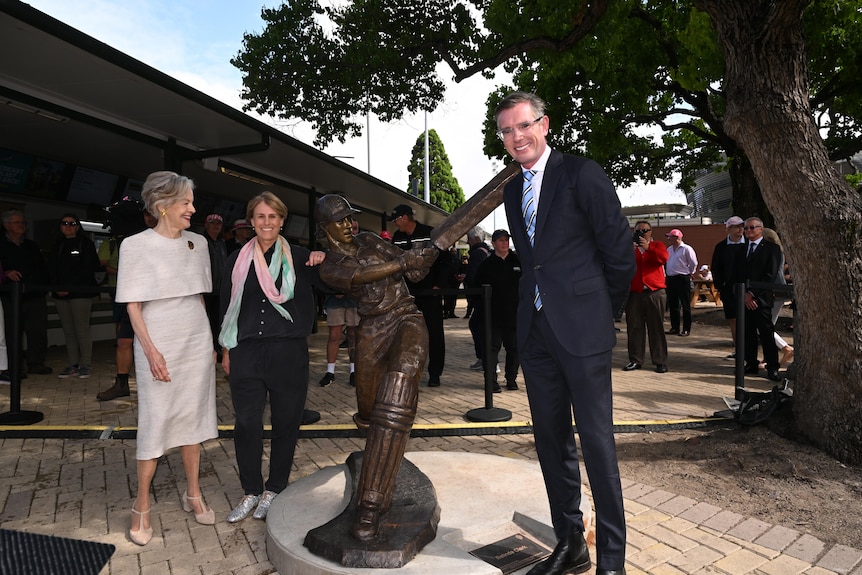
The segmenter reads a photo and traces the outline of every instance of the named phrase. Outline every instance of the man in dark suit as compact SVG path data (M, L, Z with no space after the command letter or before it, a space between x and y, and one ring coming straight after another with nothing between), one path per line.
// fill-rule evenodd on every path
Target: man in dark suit
M733 289L735 284L744 281L741 276L741 263L744 259L746 244L744 236L744 220L738 216L733 215L725 221L727 236L715 246L711 262L711 268L714 284L718 290L723 304L723 313L729 324L734 347L734 351L726 357L730 359L735 358L736 340L736 302Z
M745 374L758 374L757 343L758 334L763 350L768 380L780 381L778 351L774 339L774 325L772 321L772 309L774 301L774 294L770 288L750 287L745 295ZM759 218L751 217L746 220L744 229L747 240L745 261L742 265L744 280L773 284L777 282L781 260L781 250L778 245L763 239L763 223Z
M549 124L544 102L534 94L517 92L503 98L495 113L497 132L510 156L521 165L525 178L515 178L505 187L504 200L510 231L523 265L517 319L517 342L533 419L536 448L547 488L554 531L558 541L552 555L532 568L527 575L558 575L588 571L591 565L580 507L581 481L572 424L573 410L597 514L597 575L619 575L625 572L625 520L612 420L611 353L616 341L613 316L625 300L635 269L630 230L611 182L596 162L552 151L546 142Z

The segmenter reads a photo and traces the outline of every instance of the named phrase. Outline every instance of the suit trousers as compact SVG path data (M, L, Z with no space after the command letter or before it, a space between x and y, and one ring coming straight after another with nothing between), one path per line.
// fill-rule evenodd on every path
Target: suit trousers
M309 359L306 338L289 338L291 339L243 340L230 351L230 369L229 380L235 414L235 449L241 484L245 494L261 495L264 489L278 493L287 487L307 395L309 371ZM263 418L267 396L269 397L272 427L269 475L265 485L262 473L263 441Z
M581 510L581 479L572 420L573 409L584 461L596 509L597 568L611 570L624 567L626 534L622 492L613 432L611 371L611 350L587 357L576 357L565 351L552 331L544 312L534 312L525 346L520 355L534 427L535 444L548 494L554 531L559 540L585 530Z
M772 321L772 308L761 304L756 310L745 310L745 362L747 366L757 367L758 363L757 359L758 345L758 334L763 349L764 361L768 370L778 370L780 366L777 347L774 337L774 325Z
M691 280L689 275L675 275L666 277L667 289L667 303L669 314L671 328L677 331L691 332L692 319L690 303L691 297ZM682 327L680 324L680 309L682 317Z
M656 365L667 363L668 350L666 336L664 332L664 318L666 302L666 294L664 289L642 292L630 292L625 308L627 329L629 361L644 365L644 360L647 335L649 340L651 362Z
M429 376L439 378L443 371L445 360L445 347L442 296L419 296L415 298L416 307L423 313L429 337L428 362L428 370Z

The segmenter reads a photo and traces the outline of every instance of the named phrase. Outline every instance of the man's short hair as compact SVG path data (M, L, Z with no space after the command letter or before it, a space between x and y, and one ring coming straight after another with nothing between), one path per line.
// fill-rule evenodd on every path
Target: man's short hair
M546 103L534 93L526 92L513 92L504 97L497 106L494 113L495 124L499 114L505 110L512 108L520 104L525 102L529 103L536 113L535 117L541 117L545 115Z

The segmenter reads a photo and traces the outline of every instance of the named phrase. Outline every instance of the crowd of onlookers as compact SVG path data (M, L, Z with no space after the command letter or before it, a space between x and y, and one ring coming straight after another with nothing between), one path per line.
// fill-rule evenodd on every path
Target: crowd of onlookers
M215 435L214 411L210 409L215 362L222 363L229 378L237 419L238 460L245 496L227 518L232 523L252 514L263 519L272 500L287 484L285 465L274 466L266 483L260 474L261 448L259 426L266 397L279 412L273 450L281 461L291 461L309 377L306 339L320 310L313 298L321 299L328 330L325 371L318 385L334 383L339 349L348 349L347 384L356 387L356 341L361 319L359 303L350 295L325 286L314 274L298 273L302 265L318 265L326 255L281 243L281 203L275 196L263 196L250 216L227 227L220 213L206 215L201 235L186 233L193 210L190 183L172 174L174 191L158 201L149 194L150 210L162 210L155 218L141 203L125 198L107 209L112 235L97 249L74 213L59 218L56 242L47 254L26 233L26 219L18 209L4 212L0 254L4 282L24 282L38 289L26 289L20 302L21 335L26 335L27 349L17 360L20 375L53 373L45 363L47 343L47 295L52 298L63 329L67 358L58 378L89 378L92 371L91 309L100 283L116 289L113 317L117 332L117 373L113 385L96 396L102 401L128 396L131 365L138 364L139 438L139 497L132 509L131 540L143 545L150 539L148 492L157 459L167 448L180 446L189 470L189 487L182 504L201 523L215 521L202 499L195 471L202 441ZM774 331L775 320L786 301L769 286L790 281L779 237L758 218L731 217L725 223L728 236L716 245L709 264L684 242L682 229L671 229L663 242L653 239L649 221L637 221L632 238L636 271L618 319L625 313L629 362L622 369L629 372L643 367L647 342L656 373L668 372L668 336L688 337L692 329L692 292L696 282L712 282L720 297L735 345L736 334L735 285L745 284L745 372L752 375L765 368L767 379L779 381L779 368L793 360L793 348ZM467 253L440 251L426 274L404 276L404 282L427 329L427 386L440 386L445 358L444 320L454 318L457 298L466 297L466 313L476 359L470 369L501 373L498 355L505 348L503 381L494 376L493 391L518 390L519 357L516 324L522 263L506 229L495 230L489 239L478 226L467 233ZM174 395L162 397L157 382L177 377L193 381L201 424L174 437L169 432ZM411 207L399 204L388 217L397 230L378 234L381 241L405 253L430 246L432 228L416 220ZM179 344L164 334L180 313L186 319L180 323L208 336L196 353L189 342L194 334L186 332ZM267 265L275 259L294 275L245 272L255 260ZM0 336L0 381L10 381L4 337ZM184 299L157 312L149 301L172 301L176 290ZM199 316L210 328L201 330L199 320L192 321L197 299L202 299ZM170 238L189 238L186 244L162 243L164 233ZM358 223L350 216L350 236L360 235ZM485 302L481 286L491 286L491 302ZM2 291L3 308L10 309L10 292ZM283 373L296 373L293 384L284 385ZM187 251L205 257L189 264ZM297 297L282 297L288 284ZM184 281L177 281L177 270L184 270ZM37 286L54 286L50 295ZM294 350L288 341L302 342ZM758 342L764 357L758 360Z

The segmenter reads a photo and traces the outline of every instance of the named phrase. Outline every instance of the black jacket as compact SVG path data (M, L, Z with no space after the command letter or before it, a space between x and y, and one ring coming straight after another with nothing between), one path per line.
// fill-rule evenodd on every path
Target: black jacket
M521 276L521 265L519 257L514 251L510 251L504 260L493 252L480 264L477 276L478 285L490 285L492 290L491 305L491 320L492 326L506 329L514 329L516 325L517 308L519 300L518 287Z

